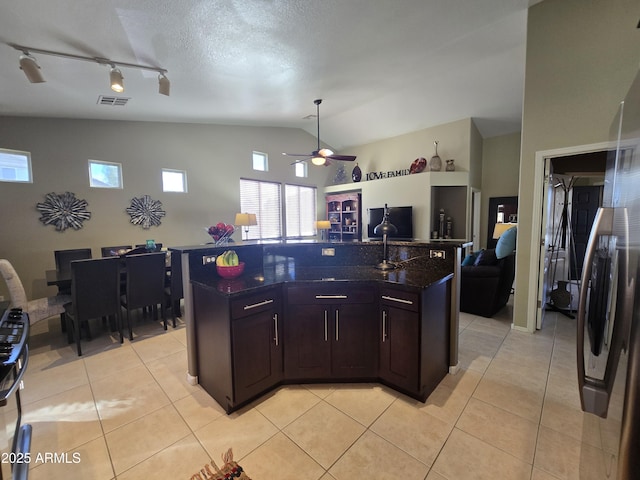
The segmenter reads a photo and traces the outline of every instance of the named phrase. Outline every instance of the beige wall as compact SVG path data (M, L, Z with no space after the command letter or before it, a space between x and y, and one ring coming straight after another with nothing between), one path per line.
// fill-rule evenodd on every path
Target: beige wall
M489 226L487 222L489 201L490 197L518 196L518 189L521 133L517 133L484 139L483 143L481 217L481 224L480 241L482 248L486 247L486 240Z
M532 253L536 256L538 245L532 243L532 210L541 206L533 204L533 181L535 153L539 151L604 142L609 139L609 129L619 103L624 96L640 65L640 31L636 28L640 14L640 3L636 0L546 0L529 9L522 139L519 190L519 226L517 250L517 267L514 312L514 325L518 327L532 329L532 324L526 320L535 312L528 312L528 284Z
M100 246L141 243L150 238L169 246L198 244L211 241L204 229L220 220L231 224L239 208L239 177L319 186L319 216L324 217L323 189L330 171L324 168L309 168L310 178L296 178L290 160L281 156L282 151L305 151L315 144L315 138L301 130L295 129L156 123L0 117L0 147L31 152L34 180L32 184L0 183L0 258L7 258L13 263L24 284L29 298L55 293L55 287L46 287L44 271L54 267L53 251L57 249L92 247L94 257L100 255ZM45 200L44 195L50 192L60 193L73 192L78 198L87 200L92 217L79 231L69 229L60 233L40 222L36 204ZM145 230L130 223L130 217L125 211L132 199L146 194L162 202L166 214L160 226ZM89 188L87 159L122 162L124 189L118 190ZM161 168L184 169L188 176L188 194L162 193ZM251 165L252 149L269 154L270 172L253 172ZM8 295L1 281L0 295ZM238 231L234 236L238 241L241 237Z

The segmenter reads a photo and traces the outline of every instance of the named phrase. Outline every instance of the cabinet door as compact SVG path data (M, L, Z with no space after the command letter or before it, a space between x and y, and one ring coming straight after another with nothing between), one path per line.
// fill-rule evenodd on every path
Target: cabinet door
M283 370L283 354L282 349L280 316L274 308L233 320L232 324L234 391L235 395L234 403L238 404L249 399L270 388L282 380Z
M285 376L289 379L311 379L328 378L330 374L331 360L330 326L329 321L332 310L329 305L307 304L289 305L285 334L286 347L285 352Z
M377 328L378 322L373 304L355 304L351 305L344 304L335 307L332 311L331 325L332 361L332 376L343 378L372 378L376 376L378 357Z
M419 387L419 367L420 363L419 352L419 314L414 311L383 304L381 310L380 366L379 372L380 378L400 388L413 392L417 392Z

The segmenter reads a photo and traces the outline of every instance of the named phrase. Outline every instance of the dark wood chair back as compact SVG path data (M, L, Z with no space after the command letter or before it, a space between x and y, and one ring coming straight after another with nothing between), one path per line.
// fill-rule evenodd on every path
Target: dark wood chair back
M125 256L126 280L126 294L121 304L127 308L127 321L130 331L130 338L132 337L130 315L131 310L152 306L155 314L160 304L165 331L167 327L165 310L164 308L165 292L166 262L166 252L154 252L142 254Z
M58 250L54 251L54 256L56 269L58 272L69 271L71 262L77 260L92 259L92 253L91 248L82 248L80 249L74 249Z
M75 337L78 355L81 355L80 332L83 327L87 326L90 319L115 316L121 342L123 341L121 319L120 290L120 257L108 257L107 258L76 260L71 262L70 266L72 275L71 290L72 304L66 308L67 314L69 335Z
M120 256L120 251L124 251L124 250L128 251L132 249L132 245L118 245L120 246L102 247L101 248L101 256L103 257L116 256Z
M183 285L181 253L175 251L171 253L170 265L171 263L171 271L169 277L167 293L171 308L172 313L173 327L176 328L176 317L181 315L181 309L180 302L183 297Z

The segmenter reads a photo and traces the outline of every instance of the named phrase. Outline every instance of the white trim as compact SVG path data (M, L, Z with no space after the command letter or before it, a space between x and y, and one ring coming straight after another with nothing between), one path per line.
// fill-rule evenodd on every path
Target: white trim
M544 168L546 159L608 150L616 148L616 142L609 141L599 143L548 150L539 151L535 153L534 174L534 186L532 204L532 214L530 246L531 251L529 269L527 316L527 324L526 331L531 332L536 331L537 317L537 308L540 268L540 238L542 227L542 209L538 207L543 204L544 188Z

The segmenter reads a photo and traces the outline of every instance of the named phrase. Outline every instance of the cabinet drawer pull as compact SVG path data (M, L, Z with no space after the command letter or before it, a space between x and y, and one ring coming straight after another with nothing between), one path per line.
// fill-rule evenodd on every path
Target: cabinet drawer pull
M265 300L254 304L246 305L242 308L245 310L248 310L266 305L273 303L275 301L272 299L268 299L270 300Z
M335 340L338 341L339 339L339 312L337 309L335 312Z
M389 296L385 295L382 295L382 299L406 304L411 305L414 303L413 301L399 298Z
M348 298L347 295L343 295L337 294L339 295L315 295L315 298L318 299L346 299Z
M327 310L324 310L324 340L327 341L328 341L328 314Z
M387 337L386 328L386 322L387 312L384 310L383 309L382 316L382 340L383 344L385 342Z
M275 346L279 346L279 342L278 325L278 315L277 313L273 315L274 325L274 340Z

